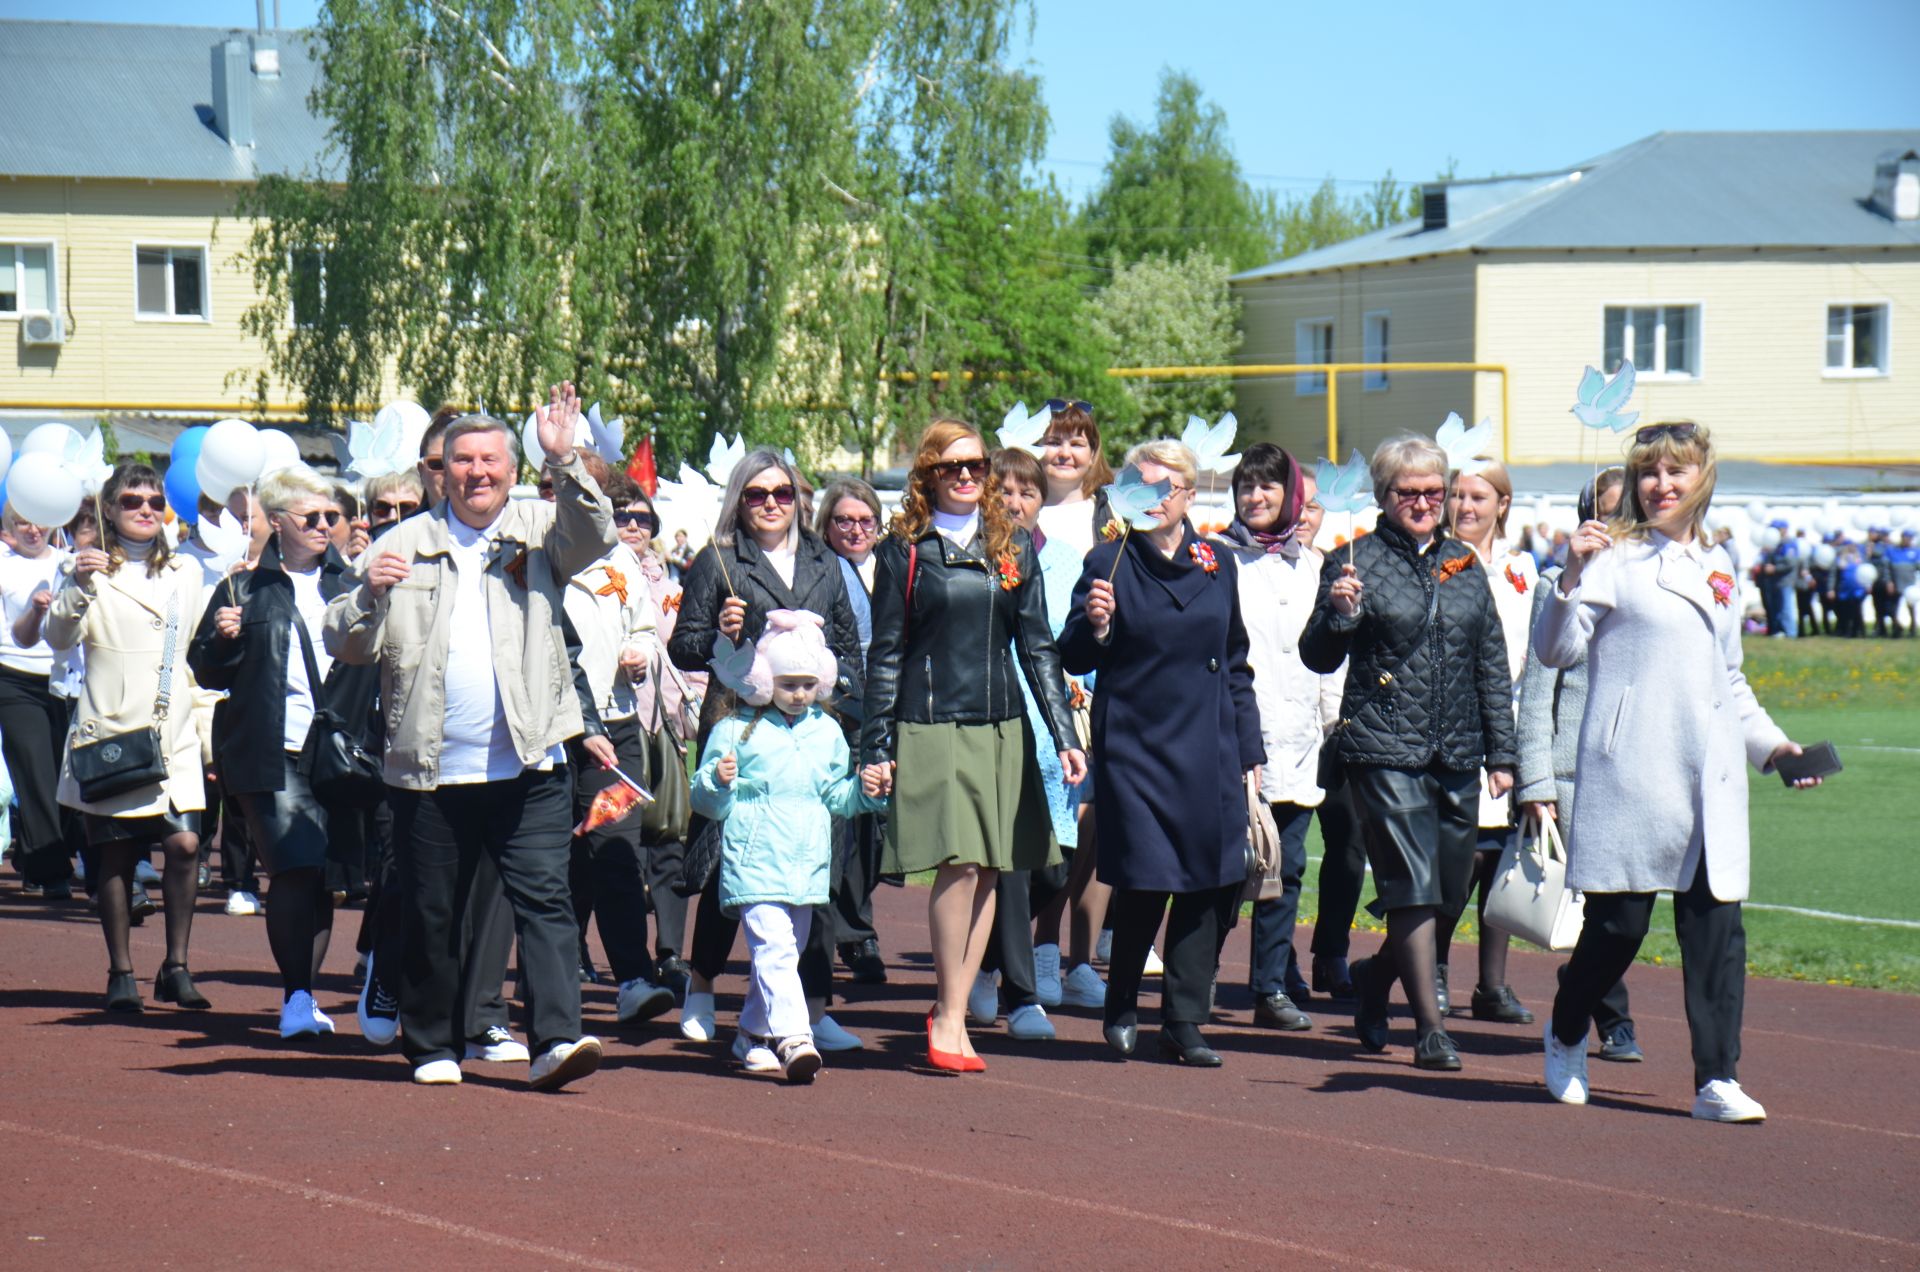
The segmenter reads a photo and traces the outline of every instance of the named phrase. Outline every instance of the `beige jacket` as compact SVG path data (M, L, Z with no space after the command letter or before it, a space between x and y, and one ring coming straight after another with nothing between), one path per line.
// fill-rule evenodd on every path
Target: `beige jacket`
M45 627L45 639L57 651L82 646L87 669L75 706L71 740L84 740L142 729L153 723L170 597L177 603L178 622L170 685L170 705L161 732L169 773L163 783L130 791L96 803L82 801L65 753L57 795L60 804L99 816L132 817L167 813L169 803L179 812L201 811L205 805L199 737L194 722L193 700L196 688L186 663L187 646L200 619L204 594L199 564L174 557L157 577L149 577L144 562L128 562L112 574L94 574L85 586L70 583L53 599Z
M485 589L494 647L494 669L509 732L523 765L536 765L551 748L584 730L558 625L568 579L605 555L616 539L609 502L574 457L552 468L557 501L513 500L501 511L495 550L487 563ZM445 676L454 593L447 506L408 519L382 535L377 548L407 557L411 576L376 599L363 579L375 553L366 553L352 570L350 590L330 602L322 639L331 656L349 664L378 665L386 734L385 779L389 785L425 791L438 787L445 711Z

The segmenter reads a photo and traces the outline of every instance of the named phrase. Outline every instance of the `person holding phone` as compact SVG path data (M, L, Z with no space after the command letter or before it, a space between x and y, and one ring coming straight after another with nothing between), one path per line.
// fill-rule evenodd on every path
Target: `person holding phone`
M1741 906L1749 887L1748 793L1743 759L1765 772L1802 750L1763 711L1742 673L1741 612L1733 563L1706 536L1704 521L1715 486L1715 455L1705 426L1678 422L1639 428L1627 456L1624 504L1611 523L1587 520L1574 535L1563 574L1549 594L1534 635L1535 653L1548 667L1571 668L1586 658L1590 688L1578 746L1579 799L1573 806L1567 884L1585 894L1585 921L1545 1028L1545 1078L1550 1094L1563 1103L1584 1104L1588 1096L1586 1039L1589 1021L1639 951L1659 891L1672 890L1695 1072L1694 1118L1733 1122L1761 1121L1766 1112L1736 1081L1744 998L1745 942ZM1795 787L1818 785L1818 776L1793 781Z

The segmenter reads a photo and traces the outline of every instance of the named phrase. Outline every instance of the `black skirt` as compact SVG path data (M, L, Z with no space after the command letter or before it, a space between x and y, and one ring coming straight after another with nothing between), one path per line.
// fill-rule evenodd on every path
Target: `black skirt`
M93 847L131 843L158 847L163 840L181 833L200 834L201 816L200 811L182 812L169 806L167 813L120 817L83 814L87 843Z
M324 867L329 857L328 813L312 792L304 775L298 771L297 754L286 752L286 779L282 790L240 793L231 796L239 805L260 862L270 877L286 870Z
M1478 837L1479 776L1476 770L1452 770L1436 764L1420 770L1354 764L1347 769L1352 800L1374 879L1377 898L1368 908L1377 915L1409 907L1436 907L1455 917L1465 909Z

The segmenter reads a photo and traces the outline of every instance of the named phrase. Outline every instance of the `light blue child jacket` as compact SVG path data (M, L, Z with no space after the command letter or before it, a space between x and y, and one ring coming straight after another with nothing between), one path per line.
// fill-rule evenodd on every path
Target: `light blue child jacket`
M759 902L816 906L828 902L831 870L831 816L849 817L885 808L885 802L865 796L849 766L850 753L841 727L816 707L792 724L782 712L767 707L748 737L755 709L743 709L718 723L711 732L692 789L692 808L705 817L724 822L719 876L721 908L731 915ZM739 770L731 786L722 786L716 779L717 764L733 752Z

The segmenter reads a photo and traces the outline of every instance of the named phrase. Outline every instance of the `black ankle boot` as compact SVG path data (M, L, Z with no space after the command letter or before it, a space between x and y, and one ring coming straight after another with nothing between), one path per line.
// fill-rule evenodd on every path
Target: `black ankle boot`
M183 963L163 963L156 977L155 986L156 1001L173 1003L185 1009L201 1010L210 1009L211 1003L195 987L188 969Z
M1372 959L1362 959L1351 966L1351 976L1356 998L1355 1031L1362 1049L1376 1053L1384 1051L1388 1045L1390 984L1384 983L1376 971Z
M106 995L105 1006L107 1011L137 1013L144 1010L134 975L130 972L110 972Z

